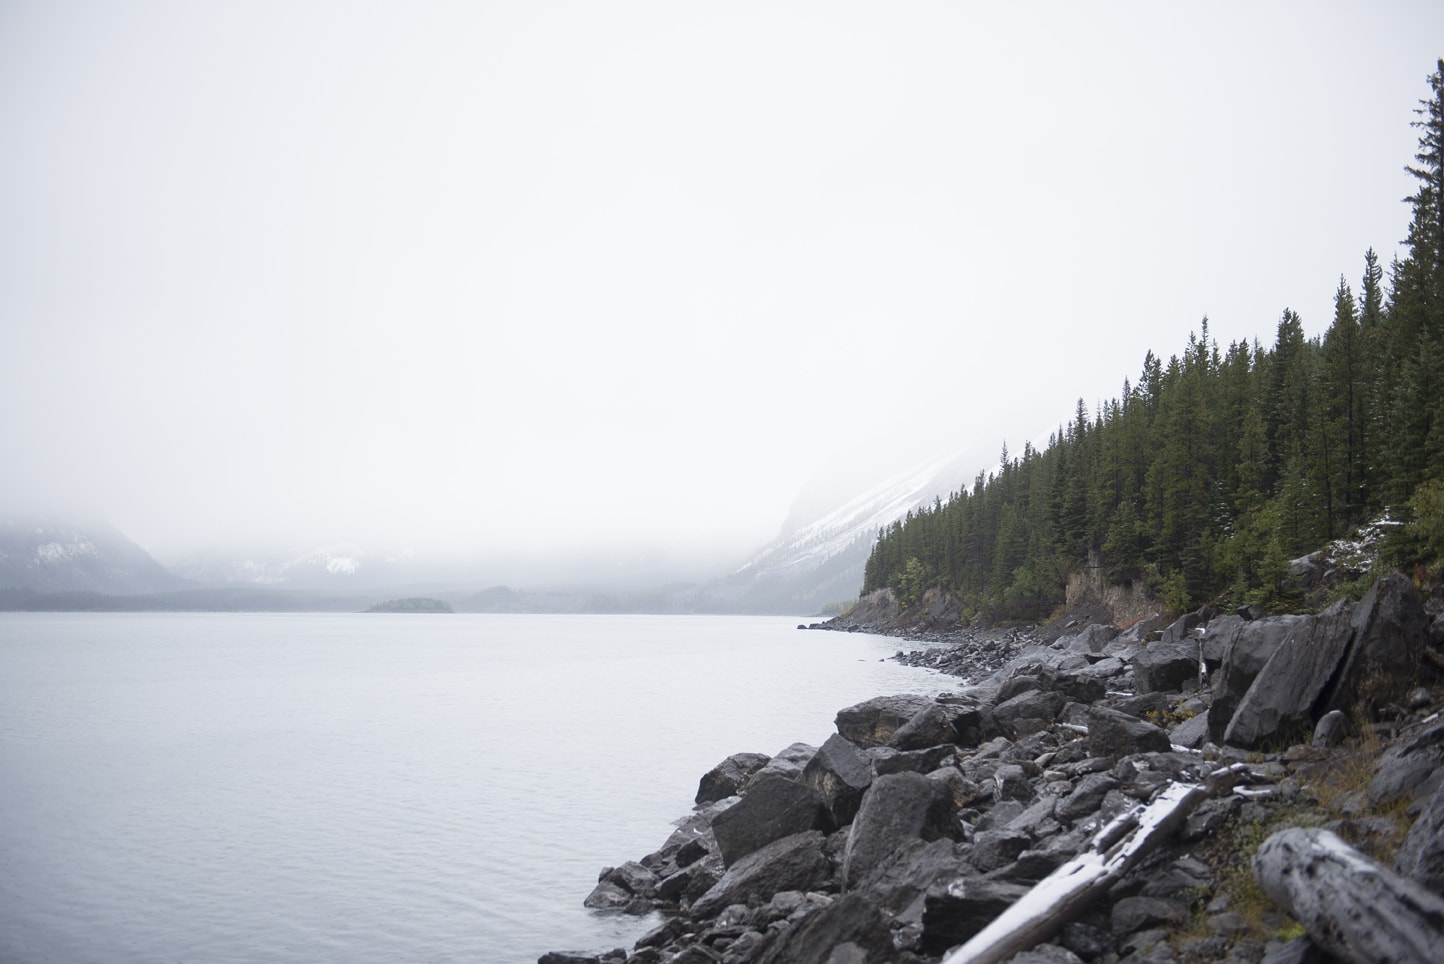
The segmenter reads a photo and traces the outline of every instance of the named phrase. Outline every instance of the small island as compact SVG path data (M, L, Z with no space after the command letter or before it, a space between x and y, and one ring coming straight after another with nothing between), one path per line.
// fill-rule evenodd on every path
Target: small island
M452 606L443 600L427 597L406 597L408 598L395 599L373 605L364 612L368 613L454 613Z

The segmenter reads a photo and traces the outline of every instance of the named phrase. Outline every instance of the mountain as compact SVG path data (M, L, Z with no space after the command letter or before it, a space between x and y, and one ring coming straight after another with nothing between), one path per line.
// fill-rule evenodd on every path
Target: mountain
M239 553L220 550L195 554L172 563L172 569L188 580L208 586L240 586L327 592L386 589L406 586L432 574L421 572L415 552L410 549L371 549L349 542L339 542L298 552L262 553Z
M966 485L981 463L982 455L971 450L920 459L909 469L879 478L866 476L839 463L824 468L800 494L776 538L754 554L731 575L707 586L698 594L697 608L715 608L733 611L800 614L816 613L855 598L862 584L864 565L881 529L906 515L908 511L942 498ZM852 462L872 467L886 462L870 459Z
M0 519L0 588L40 593L83 592L123 595L168 591L184 588L188 583L170 572L137 545L107 523L80 523L50 519L10 519Z

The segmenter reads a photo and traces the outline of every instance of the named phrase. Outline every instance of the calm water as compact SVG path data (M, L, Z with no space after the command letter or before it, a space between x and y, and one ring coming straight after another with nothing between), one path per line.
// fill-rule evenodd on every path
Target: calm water
M796 632L796 619L749 617L632 617L0 613L0 961L531 962L545 950L626 947L655 922L583 910L599 869L655 850L690 805L700 775L732 751L773 752L794 741L823 742L838 708L882 692L949 689L946 678L879 660L897 650L897 641L864 635Z

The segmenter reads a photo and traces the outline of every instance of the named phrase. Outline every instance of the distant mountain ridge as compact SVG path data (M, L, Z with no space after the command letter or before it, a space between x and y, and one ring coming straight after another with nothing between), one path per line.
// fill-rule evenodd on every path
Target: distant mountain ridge
M151 609L276 611L365 609L381 596L431 595L446 601L462 612L694 612L811 615L855 598L863 582L863 568L880 529L962 486L976 467L973 453L920 458L907 470L880 477L875 468L884 460L853 452L847 460L821 471L799 494L777 537L730 570L718 561L700 574L684 573L663 558L640 562L593 549L590 562L573 553L560 562L596 573L596 579L527 576L498 560L488 568L505 568L517 589L507 588L474 567L425 558L409 549L372 549L346 540L292 553L205 552L176 561L167 569L110 525L48 521L0 523L0 593L11 592L10 606L73 609Z
M195 583L213 586L248 586L323 591L381 588L404 584L412 578L411 565L415 556L411 550L371 551L351 542L340 542L292 554L260 556L219 552L197 554L172 564L178 574Z
M12 518L0 520L0 588L43 593L82 592L122 595L168 591L185 588L188 584L156 561L147 552L107 523Z

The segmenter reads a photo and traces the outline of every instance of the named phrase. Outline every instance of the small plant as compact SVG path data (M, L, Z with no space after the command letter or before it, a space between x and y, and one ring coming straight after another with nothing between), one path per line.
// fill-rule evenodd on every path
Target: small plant
M1167 730L1198 715L1181 702L1171 707L1146 711L1144 716L1148 721L1161 728Z

